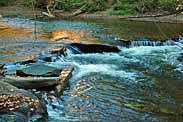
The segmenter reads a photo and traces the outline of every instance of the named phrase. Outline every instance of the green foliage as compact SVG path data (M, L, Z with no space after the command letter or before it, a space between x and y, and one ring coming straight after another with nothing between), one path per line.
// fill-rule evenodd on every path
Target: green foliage
M171 13L175 12L176 6L176 0L142 0L138 2L137 5L137 11L142 13L146 13L151 12L149 13L156 12L161 12L166 11Z
M176 0L159 0L159 4L162 9L168 11L175 12L176 11L176 7L177 5Z
M118 1L113 7L112 6L113 10L111 13L115 14L124 15L129 15L133 14L131 15L142 14L151 13L153 14L166 12L173 13L176 11L176 0L118 0Z
M66 11L70 11L76 9L82 8L83 11L88 12L94 12L104 10L106 9L106 0L63 0L59 3L58 8L61 9L62 9Z
M10 3L14 1L15 0L0 0L0 6L6 6Z
M119 15L132 15L136 14L136 10L135 12L136 5L134 3L136 2L129 1L131 2L127 1L118 1L117 3L113 5L112 10L110 13L110 14Z
M108 9L109 9L110 14L121 15L133 15L150 13L155 14L159 12L160 13L166 12L173 13L176 11L177 3L177 1L179 2L183 0L115 0L114 5L110 5L108 4L109 0L56 0L61 2L58 3L57 9L59 9L67 11L74 11L78 9L80 9L84 12L91 12L102 11ZM22 0L24 5L30 7L30 8L34 6L35 7L45 8L46 6L46 0ZM9 4L7 3L14 2L14 0L0 0L0 6L5 6ZM179 11L183 8L183 4L180 4ZM44 5L42 7L40 4L40 3Z
M107 8L106 1L104 0L94 0L96 1L91 1L86 3L86 8L85 6L84 11L89 12L103 11L104 10Z
M24 0L24 6L31 7L29 8L36 7L37 1L38 0Z
M66 11L70 11L74 9L79 8L84 4L84 0L62 0L60 3L59 1L58 8Z

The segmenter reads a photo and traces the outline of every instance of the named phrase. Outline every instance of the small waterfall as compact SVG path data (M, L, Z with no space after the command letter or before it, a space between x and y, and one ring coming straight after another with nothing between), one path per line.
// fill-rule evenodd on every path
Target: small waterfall
M176 41L171 40L163 41L159 41L145 40L132 40L130 41L120 41L122 42L122 46L128 47L132 47L147 46L171 46L176 45L175 42Z
M164 41L150 41L146 40L148 41L144 40L146 41L131 41L131 43L130 47L144 46L170 46L175 45L173 41L172 40Z

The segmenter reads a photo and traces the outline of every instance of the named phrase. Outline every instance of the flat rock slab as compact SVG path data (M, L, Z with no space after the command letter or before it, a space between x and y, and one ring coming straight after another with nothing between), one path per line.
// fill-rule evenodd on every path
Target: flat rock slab
M40 77L32 76L26 77L22 77L14 75L5 75L4 80L4 81L13 85L14 86L19 87L17 88L30 89L36 89L47 88L51 87L49 88L54 88L54 86L61 85L61 88L64 89L65 89L66 85L64 85L68 82L72 75L71 75L73 71L73 68L71 67L66 67L62 69L61 70L59 74L59 76L55 77ZM60 91L62 91L61 89Z
M18 89L18 88L11 85L2 81L0 81L0 113L1 117L0 118L3 118L3 115L7 116L8 115L15 115L15 113L19 113L20 114L16 114L21 118L18 119L23 120L27 120L33 117L34 116L38 116L43 119L47 118L47 113L45 105L35 96L31 93L22 89ZM18 116L14 116L15 118Z
M26 68L20 69L16 71L16 75L19 76L25 77L30 76L45 77L54 77L59 76L61 70L60 70L56 68L52 67L42 64L34 64Z
M54 85L58 84L58 82L60 78L58 77L34 77L36 76L32 77L33 76L29 77L18 77L15 75L6 75L4 78L6 82L7 82L19 88L28 89L37 89L46 87L50 87Z

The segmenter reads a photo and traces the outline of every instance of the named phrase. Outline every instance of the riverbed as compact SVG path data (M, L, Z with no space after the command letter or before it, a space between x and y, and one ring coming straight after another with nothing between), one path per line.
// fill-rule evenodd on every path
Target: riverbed
M72 65L75 69L73 76L70 80L69 86L59 98L50 99L45 96L47 103L47 108L49 116L48 122L73 121L84 121L127 122L166 122L181 122L183 119L183 71L183 67L182 62L177 59L181 54L181 48L175 45L167 43L161 46L151 46L138 44L128 47L123 46L121 41L119 39L131 40L138 39L138 41L144 40L150 43L151 39L156 41L169 38L168 37L183 35L183 24L156 23L152 22L127 21L115 20L63 20L37 21L27 18L2 18L0 21L0 63L6 63L9 72L14 72L16 68L23 67L23 65L17 65L18 62L34 56L47 54L46 52L60 45L69 43L104 44L112 45L116 46L120 49L120 53L108 53L74 54L68 50L66 57L60 57L56 58L50 62L39 62L58 68L64 65ZM57 39L65 37L69 37L73 39L67 39L57 42Z

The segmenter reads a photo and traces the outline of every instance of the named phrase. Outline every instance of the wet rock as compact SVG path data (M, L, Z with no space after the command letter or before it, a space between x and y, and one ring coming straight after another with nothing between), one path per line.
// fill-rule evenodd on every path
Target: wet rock
M35 116L39 116L38 120L39 119L46 120L47 116L47 113L45 105L35 96L31 93L22 89L19 89L9 84L2 81L0 81L0 119L4 120L8 119L9 120L10 118L14 120L18 120L27 121L31 118Z
M25 89L38 89L46 87L50 87L55 85L59 83L58 82L60 78L58 77L18 77L15 75L6 75L4 79L5 79L5 81L17 87Z
M52 62L53 55L49 54L45 55L41 55L40 54L39 59L44 61L47 62Z
M5 64L0 64L0 78L3 77L6 72Z
M51 54L56 54L60 56L62 56L60 55L66 56L66 48L64 47L60 47L62 48L55 48L51 50Z
M73 53L79 54L82 53L96 53L111 52L119 52L121 51L117 48L119 47L113 46L96 44L86 44L76 43L72 43L66 46L73 51Z
M34 64L26 68L20 69L16 71L16 75L19 76L25 77L28 76L34 76L49 77L55 77L59 76L61 70L56 68L52 67L42 64Z
M20 62L20 64L24 64L23 65L32 63L36 63L36 59L35 56L33 56L31 57L26 59Z
M52 49L47 53L43 55L39 55L38 59L42 60L46 62L52 62L53 59L58 57L59 56L66 56L67 55L66 50L66 48L64 47L58 47L53 49Z
M67 86L69 82L69 80L72 76L72 73L74 69L73 67L67 67L69 68L64 68L66 69L62 70L62 72L61 72L59 77L60 77L58 84L55 88L56 96L60 96L64 90Z
M19 88L28 89L43 89L47 91L52 90L55 88L56 85L56 90L59 95L64 89L65 89L70 78L72 73L73 69L72 67L67 67L62 69L61 68L59 75L55 77L44 77L38 76L40 77L34 76L22 77L14 75L5 75L4 80L9 83Z
M115 38L115 41L117 41L121 43L122 45L122 46L126 47L130 47L131 43L131 41L130 40L126 40L121 38Z

